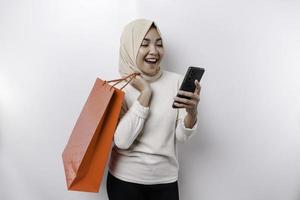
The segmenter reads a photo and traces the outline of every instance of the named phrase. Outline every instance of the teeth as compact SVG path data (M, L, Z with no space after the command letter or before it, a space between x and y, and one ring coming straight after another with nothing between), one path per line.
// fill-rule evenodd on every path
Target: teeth
M147 62L156 62L158 60L156 59L146 59Z

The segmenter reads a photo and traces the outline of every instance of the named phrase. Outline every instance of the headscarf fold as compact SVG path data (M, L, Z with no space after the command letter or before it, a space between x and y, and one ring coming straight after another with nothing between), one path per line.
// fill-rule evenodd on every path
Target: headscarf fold
M138 67L136 63L137 54L141 44L145 36L152 25L153 24L154 24L160 36L161 34L157 26L154 21L149 20L145 19L138 19L131 22L125 26L120 39L119 63L119 72L122 77L136 72L141 73L144 79L150 82L152 82L158 79L162 74L161 66L160 68L159 66L159 71L153 76L148 76L141 71Z

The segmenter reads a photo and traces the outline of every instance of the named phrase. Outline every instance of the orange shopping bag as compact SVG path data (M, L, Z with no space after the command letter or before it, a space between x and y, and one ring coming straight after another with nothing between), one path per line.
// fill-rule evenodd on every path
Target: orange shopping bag
M102 177L105 169L106 163L110 153L113 136L116 128L124 97L124 92L121 90L138 74L135 73L123 78L110 81L104 81L98 78L97 79L92 89L77 121L62 155L68 190L91 192L99 192ZM131 79L120 89L113 87L127 78ZM113 85L106 84L110 82L117 82Z

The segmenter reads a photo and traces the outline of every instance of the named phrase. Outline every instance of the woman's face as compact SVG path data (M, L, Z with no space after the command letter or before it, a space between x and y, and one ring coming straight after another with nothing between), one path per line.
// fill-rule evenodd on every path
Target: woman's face
M159 70L159 65L163 57L164 53L163 44L162 45L162 40L156 28L155 27L151 27L144 38L138 52L136 60L137 65L140 70L145 74L149 76L154 76Z

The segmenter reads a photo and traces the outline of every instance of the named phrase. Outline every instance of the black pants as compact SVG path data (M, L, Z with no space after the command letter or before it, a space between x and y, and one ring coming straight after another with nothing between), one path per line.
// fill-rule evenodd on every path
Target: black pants
M107 192L109 199L110 200L179 200L178 188L178 184L177 181L172 183L163 184L147 185L140 184L128 182L121 180L113 176L112 174L108 173L107 182Z

